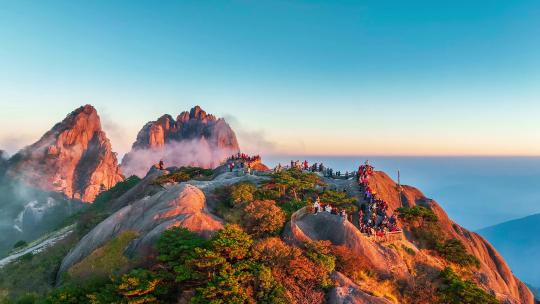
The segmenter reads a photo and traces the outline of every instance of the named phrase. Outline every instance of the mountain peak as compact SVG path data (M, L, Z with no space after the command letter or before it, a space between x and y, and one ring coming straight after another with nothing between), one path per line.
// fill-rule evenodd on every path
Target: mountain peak
M97 115L97 110L91 104L87 104L85 105L80 107L73 112L83 112L87 114L96 113Z
M190 112L190 118L193 119L201 119L205 118L207 114L206 113L200 106L197 105L191 109Z
M227 157L240 151L235 133L225 121L209 114L198 105L191 108L189 112L183 111L178 115L175 121L171 115L166 114L157 119L146 124L138 134L130 152L124 158L122 166L127 174L135 174L144 176L150 167L159 160L163 160L169 165L173 166L192 165L196 164L203 167L214 167L218 165Z
M116 155L112 152L111 143L102 129L100 119L95 108L89 104L75 109L36 142L20 151L9 160L8 174L42 190L62 192L69 198L79 199L86 202L91 202L102 191L110 188L123 179L117 162Z

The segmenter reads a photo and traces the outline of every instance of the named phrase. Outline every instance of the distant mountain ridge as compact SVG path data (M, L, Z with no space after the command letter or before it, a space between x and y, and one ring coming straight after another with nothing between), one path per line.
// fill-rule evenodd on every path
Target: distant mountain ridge
M504 257L512 269L514 273L524 281L535 286L540 286L540 213L525 217L505 222L478 230L478 233L485 237Z

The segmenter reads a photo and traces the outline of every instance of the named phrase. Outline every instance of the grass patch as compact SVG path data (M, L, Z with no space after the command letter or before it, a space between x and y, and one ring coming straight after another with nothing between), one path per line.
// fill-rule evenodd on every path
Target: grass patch
M415 256L416 254L416 253L413 249L402 244L401 246L403 250L407 253L412 256Z
M129 243L138 236L137 232L128 230L123 232L108 242L103 246L97 249L84 259L70 268L68 271L69 278L76 281L83 281L92 278L105 278L112 275L116 275L126 270L129 265L129 259L122 254Z
M29 298L35 295L43 297L47 292L53 288L56 277L56 273L64 257L76 241L73 237L69 237L51 246L46 251L35 254L29 254L29 256L24 256L0 269L0 304L18 298Z

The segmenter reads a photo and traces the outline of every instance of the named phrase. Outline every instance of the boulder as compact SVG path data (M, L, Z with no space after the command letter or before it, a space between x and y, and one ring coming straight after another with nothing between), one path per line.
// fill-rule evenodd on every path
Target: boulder
M135 200L117 211L99 224L80 240L76 246L63 260L58 275L60 279L61 274L124 231L133 231L137 233L137 237L128 245L124 254L131 257L140 256L147 256L155 242L162 232L170 228L179 226L184 227L205 237L209 237L213 232L222 228L223 224L221 220L207 212L205 206L205 194L196 187L188 184L183 183L168 186L158 193ZM129 192L123 195L134 195Z

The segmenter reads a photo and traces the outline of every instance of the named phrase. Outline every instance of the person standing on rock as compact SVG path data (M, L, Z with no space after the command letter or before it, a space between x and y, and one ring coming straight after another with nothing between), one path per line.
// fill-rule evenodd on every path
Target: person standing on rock
M321 205L320 206L320 201L319 197L317 197L313 205L314 209L314 214L316 214L320 211Z
M343 209L340 214L344 222L347 221L347 214L345 209Z
M158 166L159 170L164 170L164 164L163 160L160 160Z
M229 164L229 172L232 172L234 167L234 163L232 162L230 163Z

